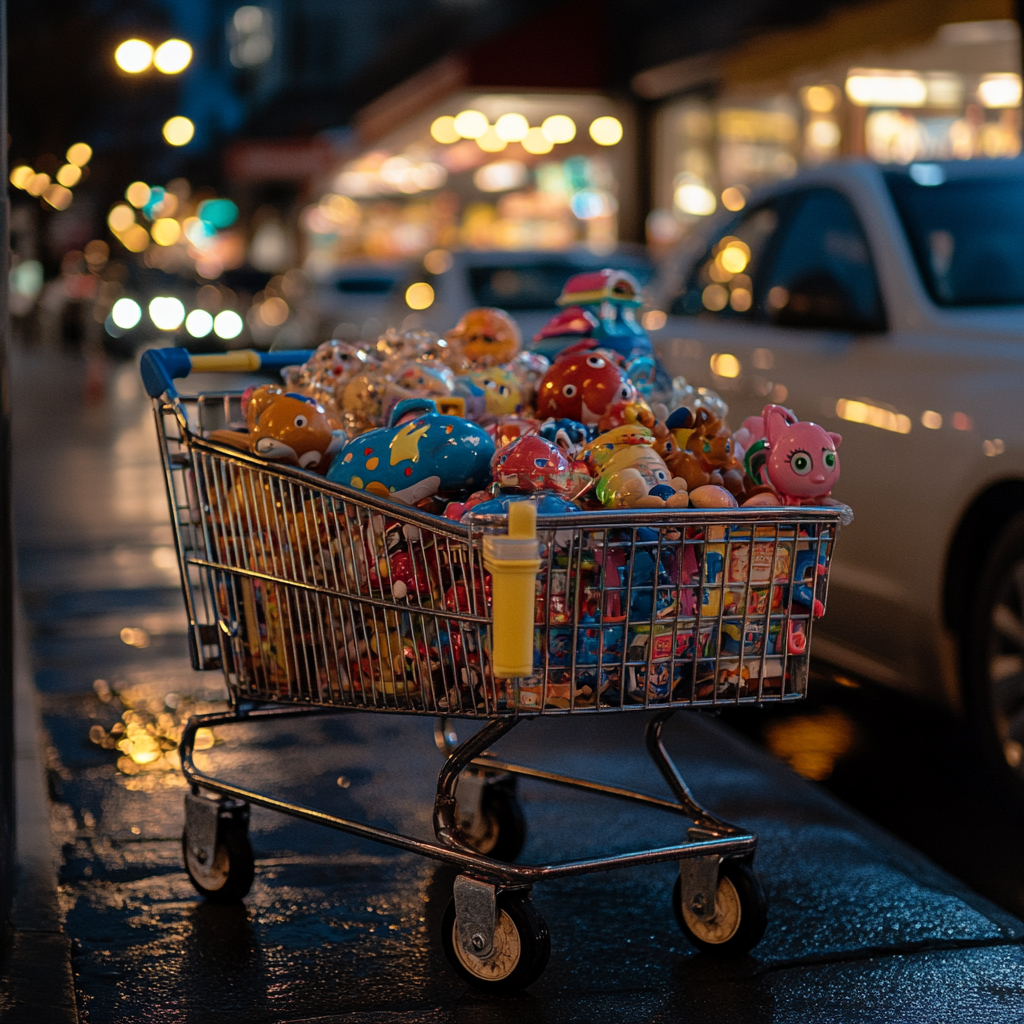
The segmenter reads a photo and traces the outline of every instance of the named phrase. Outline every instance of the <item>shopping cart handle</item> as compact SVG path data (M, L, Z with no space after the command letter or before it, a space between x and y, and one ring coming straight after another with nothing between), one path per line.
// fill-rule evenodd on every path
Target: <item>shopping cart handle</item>
M150 397L157 398L164 394L173 399L178 396L173 384L173 379L186 377L192 372L233 372L240 373L278 369L306 362L312 354L312 350L286 350L270 352L247 350L208 354L191 354L183 348L169 347L145 350L141 360L141 373L144 385Z

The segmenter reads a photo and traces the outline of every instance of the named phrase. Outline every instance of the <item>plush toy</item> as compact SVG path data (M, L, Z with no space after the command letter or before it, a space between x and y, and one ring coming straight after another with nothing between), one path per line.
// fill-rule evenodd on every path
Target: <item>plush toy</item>
M326 472L334 455L346 443L346 434L329 420L323 407L307 396L286 391L278 385L263 385L247 393L243 403L249 433L229 430L214 430L210 436L211 440L255 453L266 458L321 473Z
M561 353L541 380L537 398L537 413L540 418L570 418L586 425L598 423L612 405L636 400L636 392L614 355L598 348L595 341L584 341L569 347Z
M446 334L446 341L460 349L462 354L472 363L479 366L487 366L507 363L513 360L521 349L521 335L518 327L506 311L491 307L479 307L467 311L455 327Z

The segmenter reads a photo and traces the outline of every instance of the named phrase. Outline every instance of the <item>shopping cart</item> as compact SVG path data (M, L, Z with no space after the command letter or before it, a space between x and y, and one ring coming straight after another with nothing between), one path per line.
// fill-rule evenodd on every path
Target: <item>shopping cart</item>
M668 860L680 863L672 904L679 925L696 948L718 955L743 954L758 942L766 925L766 900L752 865L756 836L711 814L696 801L662 743L663 726L677 710L789 702L806 695L812 623L823 612L831 554L844 512L834 507L602 511L538 518L528 594L507 612L506 565L496 554L514 516L477 517L462 525L329 482L311 473L267 462L208 440L211 431L243 422L240 393L178 394L172 380L196 371L256 371L304 361L306 352L193 356L181 349L156 349L143 354L142 375L154 406L188 618L191 660L195 669L224 671L230 710L192 717L182 733L181 764L189 784L182 848L188 874L202 896L219 902L239 901L253 884L254 860L248 837L249 806L255 804L454 865L458 873L440 935L447 959L466 983L491 992L517 990L538 979L549 957L549 931L529 899L534 882ZM300 715L359 711L430 715L446 759L438 775L432 842L347 819L225 782L195 767L197 729ZM687 823L685 841L668 847L552 864L514 864L526 831L514 788L517 776L571 787L679 814ZM538 716L620 714L647 711L646 748L674 797L666 799L502 761L489 751L513 726ZM459 744L450 722L461 717L484 725ZM507 619L519 618L512 659L522 663L509 671Z

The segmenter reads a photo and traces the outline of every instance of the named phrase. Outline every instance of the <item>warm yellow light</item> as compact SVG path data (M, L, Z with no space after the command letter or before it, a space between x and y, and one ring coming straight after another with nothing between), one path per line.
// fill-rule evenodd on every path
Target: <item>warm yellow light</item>
M500 116L493 127L500 138L506 142L519 142L524 138L529 130L529 123L523 115L516 113L507 113Z
M742 190L734 185L723 190L721 194L721 201L724 208L731 212L737 212L745 207L746 203L746 198Z
M860 106L886 106L919 107L924 105L927 99L927 89L924 79L915 72L856 68L851 70L846 81L846 92L851 101Z
M152 226L151 231L153 239L158 245L167 246L175 244L181 236L181 227L177 220L169 217L157 219Z
M91 147L83 141L70 146L66 153L67 162L83 168L90 160L93 152Z
M148 203L151 195L151 189L147 184L141 181L136 181L129 185L125 192L125 196L132 205L137 208L141 208Z
M192 121L183 116L176 116L169 119L163 126L163 136L168 143L173 146L184 146L194 137L195 127Z
M50 176L44 173L35 173L27 182L25 186L25 190L34 196L41 196L50 183Z
M550 139L546 136L541 128L531 128L520 142L526 152L536 155L541 155L550 152L553 148L553 144Z
M867 425L902 434L910 433L912 424L908 416L896 413L891 410L860 401L838 399L836 406L836 416L847 421Z
M453 125L454 129L462 138L479 139L487 130L489 125L486 116L479 111L470 109L461 112L454 118Z
M25 189L35 174L34 169L26 165L18 165L10 173L9 179L12 185L19 189Z
M171 39L166 41L157 48L153 57L153 63L158 70L165 74L177 74L184 70L190 62L193 54L192 47L185 41L178 39Z
M572 141L576 134L576 126L573 120L565 115L551 115L542 122L541 131L553 144L562 144Z
M424 267L430 274L439 275L448 271L453 264L453 256L448 250L442 249L433 249L426 253L423 260Z
M64 210L71 204L73 196L72 192L67 188L57 183L53 183L43 192L43 199L54 208L58 210Z
M433 139L439 143L446 144L450 144L457 141L462 137L456 128L455 123L455 118L449 115L445 115L437 118L433 121L430 128L430 132Z
M741 248L735 244L730 244L718 255L723 268L732 274L742 273L746 268L749 262L749 250L745 251L746 247Z
M129 229L135 222L135 214L131 207L124 204L119 204L110 210L107 220L108 225L115 234L123 232Z
M656 331L662 329L665 325L667 321L667 316L665 312L655 309L644 312L641 322L645 330L652 331Z
M56 175L56 179L59 184L68 188L74 187L81 178L82 173L81 168L73 164L64 164L58 171Z
M806 109L815 113L830 113L836 106L836 97L833 89L828 86L817 85L806 88L802 95L803 103Z
M928 429L936 430L941 428L943 421L941 414L932 410L925 410L921 416L921 422L924 427Z
M728 353L715 353L710 360L710 365L712 372L718 376L725 378L735 378L739 376L741 369L740 363L736 356Z
M730 294L730 305L732 309L738 312L745 312L750 309L752 302L752 294L749 289L743 287L733 288Z
M594 120L590 125L589 132L593 141L602 146L614 146L623 138L623 128L621 123L617 118L610 116L603 116Z
M421 310L429 308L432 304L434 300L434 290L430 284L423 282L411 284L406 291L405 296L406 303L412 310Z
M990 108L1012 108L1020 105L1022 94L1022 81L1019 75L1011 73L985 75L978 85L978 97L983 106Z
M259 316L263 323L271 327L279 326L287 320L290 310L284 299L275 296L267 299L259 306Z
M121 242L129 251L136 252L143 252L148 246L151 238L145 228L138 224L133 224L125 231L118 236Z
M684 182L675 190L674 197L675 204L681 212L697 216L708 216L715 212L717 202L714 192L699 183L693 182Z
M503 150L507 147L507 142L498 135L494 126L490 126L485 133L475 140L480 149L488 153L499 152Z
M702 302L705 307L712 312L718 312L725 308L728 302L728 290L720 284L715 283L707 286L702 293Z
M116 63L121 70L131 74L141 73L151 66L153 59L153 47L148 43L138 39L130 39L118 45L114 55Z

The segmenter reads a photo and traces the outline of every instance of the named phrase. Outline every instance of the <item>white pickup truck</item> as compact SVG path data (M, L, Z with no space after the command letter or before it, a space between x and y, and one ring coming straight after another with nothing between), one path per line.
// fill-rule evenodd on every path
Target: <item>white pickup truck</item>
M740 213L715 218L692 235L667 262L650 290L656 306L668 314L664 327L651 335L669 372L717 389L730 405L733 427L772 400L843 435L840 480L834 495L854 508L857 521L841 535L832 572L828 613L815 632L815 654L843 671L945 703L970 715L997 772L1024 792L1024 161L1006 160L882 167L855 161L824 166L756 193Z

